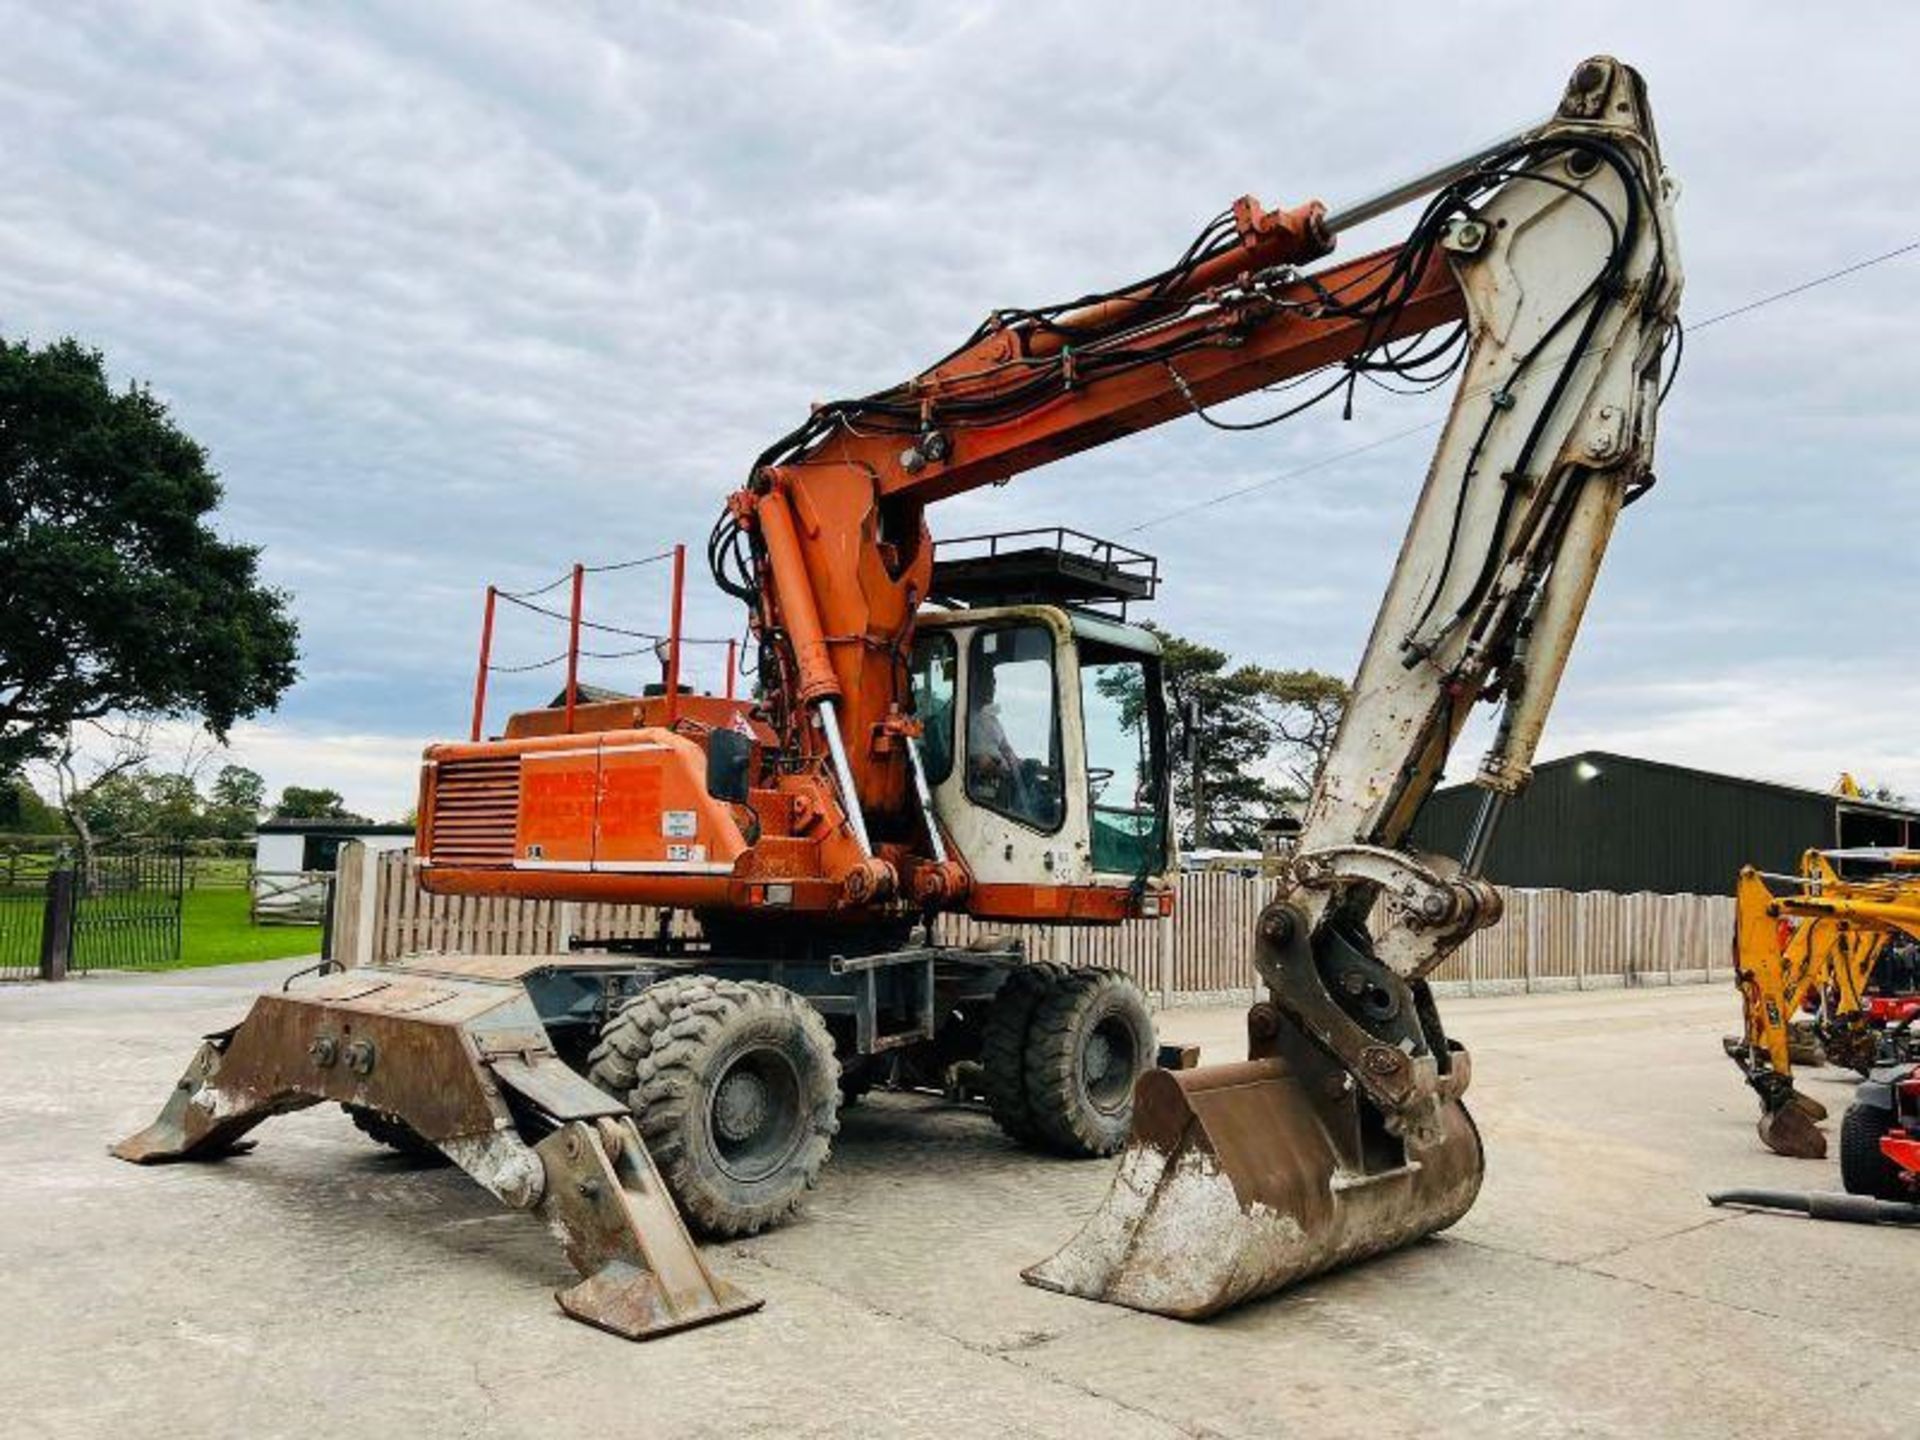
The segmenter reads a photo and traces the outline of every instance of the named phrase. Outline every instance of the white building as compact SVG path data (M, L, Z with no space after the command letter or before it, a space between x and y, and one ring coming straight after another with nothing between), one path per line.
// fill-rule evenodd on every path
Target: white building
M327 879L335 869L341 844L357 840L373 851L403 849L414 843L411 826L379 824L348 820L295 818L264 821L256 831L253 882L253 909L256 923L318 923L325 900Z

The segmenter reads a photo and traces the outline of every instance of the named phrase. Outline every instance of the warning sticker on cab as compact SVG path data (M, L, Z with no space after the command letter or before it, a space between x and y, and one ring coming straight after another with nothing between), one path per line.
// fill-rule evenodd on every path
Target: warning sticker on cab
M662 813L662 833L664 837L672 839L689 839L698 835L697 813L692 810L667 810Z

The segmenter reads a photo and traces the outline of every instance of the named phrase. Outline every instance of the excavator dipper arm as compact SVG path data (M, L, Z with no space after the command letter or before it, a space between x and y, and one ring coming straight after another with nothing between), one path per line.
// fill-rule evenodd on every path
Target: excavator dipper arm
M1194 1317L1446 1227L1473 1203L1483 1166L1478 1137L1459 1100L1469 1077L1465 1052L1446 1038L1426 978L1473 931L1499 918L1498 894L1474 874L1502 800L1521 788L1620 508L1650 484L1662 355L1677 314L1681 280L1670 202L1641 79L1630 68L1603 57L1582 64L1552 120L1475 170L1502 182L1454 208L1440 245L1460 292L1471 342L1460 384L1370 636L1341 726L1307 807L1297 854L1258 930L1255 963L1270 993L1249 1014L1249 1063L1142 1077L1133 1140L1105 1209L1055 1257L1027 1272L1033 1283L1163 1313ZM1410 852L1407 834L1475 703L1503 705L1495 740L1478 773L1487 798L1464 862Z

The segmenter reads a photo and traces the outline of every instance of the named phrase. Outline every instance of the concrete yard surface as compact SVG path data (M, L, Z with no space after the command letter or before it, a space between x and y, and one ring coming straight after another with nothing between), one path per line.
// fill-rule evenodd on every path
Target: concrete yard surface
M981 1112L915 1096L877 1096L847 1112L827 1176L802 1219L772 1234L707 1251L717 1270L767 1301L756 1316L638 1345L569 1322L550 1298L573 1274L549 1236L450 1169L420 1169L367 1143L333 1108L268 1122L253 1153L218 1164L140 1169L108 1158L107 1144L150 1120L204 1032L239 1018L249 995L296 968L284 964L0 988L0 1170L9 1196L0 1247L9 1335L0 1352L0 1434L55 1437L802 1436L1547 1436L1920 1435L1919 1344L1905 1313L1920 1266L1920 1233L1712 1210L1702 1192L1727 1185L1838 1189L1836 1165L1772 1157L1754 1138L1755 1104L1718 1044L1738 1016L1731 986L1452 1000L1444 1013L1476 1058L1471 1104L1490 1151L1486 1187L1476 1209L1448 1235L1203 1324L1182 1324L1038 1291L1017 1273L1065 1241L1103 1196L1112 1163L1056 1161L1014 1149ZM1206 1060L1238 1058L1238 1010L1176 1010L1160 1017L1163 1038L1202 1042ZM1840 1072L1815 1071L1806 1088L1839 1117L1848 1092Z

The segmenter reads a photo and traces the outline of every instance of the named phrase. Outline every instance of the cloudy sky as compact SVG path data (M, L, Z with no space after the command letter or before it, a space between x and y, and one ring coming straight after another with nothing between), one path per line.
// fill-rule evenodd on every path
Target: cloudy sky
M541 585L577 557L606 563L701 539L753 455L818 400L892 383L945 351L991 306L1049 301L1161 268L1234 196L1340 201L1542 114L1583 55L1611 51L1644 70L1681 195L1688 317L1695 322L1920 238L1920 112L1909 102L1920 9L1856 4L1843 30L1801 6L1486 3L1345 5L869 4L85 4L0 2L0 332L41 342L70 332L104 349L117 376L147 380L212 452L228 489L221 525L264 548L267 575L291 593L304 633L303 677L276 714L235 731L234 752L271 781L331 784L375 816L406 808L421 743L464 731L482 585ZM1920 356L1911 338L1920 277L1918 252L1696 332L1662 423L1661 484L1616 540L1543 754L1597 746L1825 787L1842 767L1920 795L1920 653L1909 598L1920 530ZM1437 416L1437 403L1373 396L1350 423L1329 407L1280 430L1232 436L1183 422L944 507L937 532L1065 522L1156 550L1169 579L1160 621L1251 660L1351 672L1425 462L1431 431L1319 464ZM590 614L644 626L663 613L666 579L656 568L610 575L590 595ZM496 644L506 664L553 654L564 637L515 617ZM727 635L741 617L703 583L689 601L692 630ZM549 679L503 685L503 705L552 693ZM1244 497L1168 518L1197 500L1262 482ZM632 683L612 664L587 678Z

